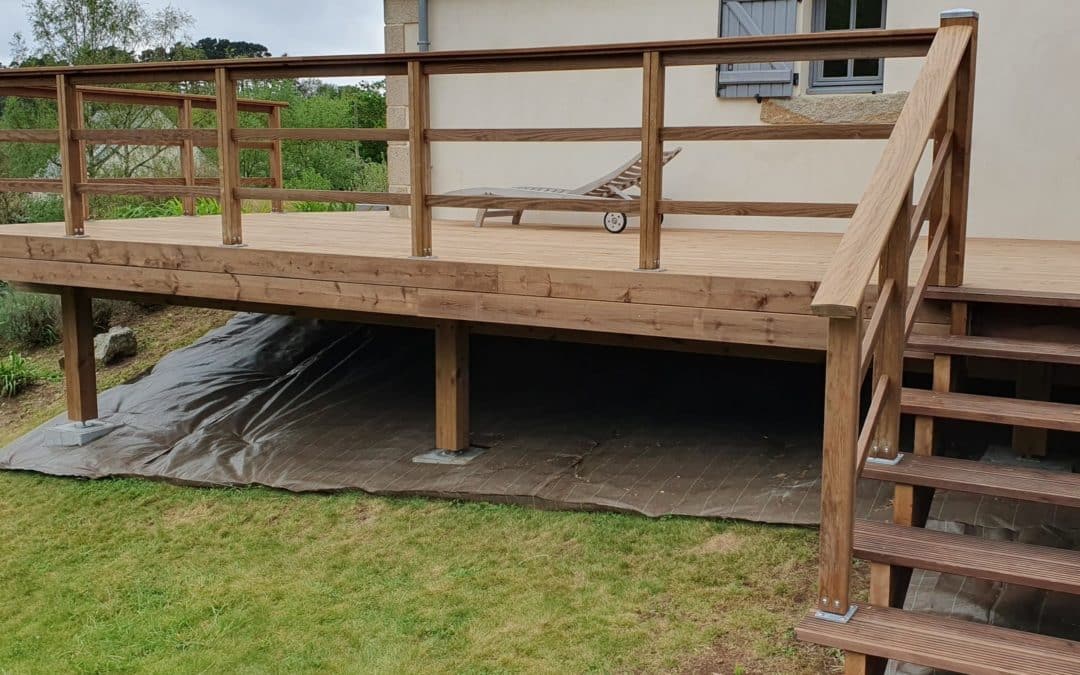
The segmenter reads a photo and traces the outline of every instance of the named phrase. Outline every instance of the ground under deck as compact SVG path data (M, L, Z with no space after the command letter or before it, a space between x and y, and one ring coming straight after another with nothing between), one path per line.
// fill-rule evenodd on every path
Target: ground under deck
M476 229L471 222L437 220L433 225L434 259L409 259L410 225L407 219L391 219L386 213L338 212L244 215L244 247L222 247L218 216L91 221L85 238L65 237L63 223L0 225L0 278L20 282L76 286L119 292L173 295L188 298L415 317L810 349L824 348L825 321L810 315L810 301L841 237L831 234L685 229L664 229L661 272L634 272L639 249L636 230L613 236L596 227L492 224ZM1080 299L1080 242L969 239L966 288ZM941 332L945 319L927 311L918 330ZM923 245L913 258L912 282L921 268Z

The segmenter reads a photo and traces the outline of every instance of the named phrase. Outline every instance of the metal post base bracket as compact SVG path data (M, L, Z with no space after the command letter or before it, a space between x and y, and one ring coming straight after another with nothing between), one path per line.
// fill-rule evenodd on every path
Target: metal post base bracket
M58 447L71 447L84 446L116 429L120 425L97 420L91 420L84 422L72 422L44 429L44 441L47 446Z
M857 610L857 605L851 604L848 610L845 614L838 614L819 610L815 611L815 618L835 623L845 624L849 622Z
M865 460L869 464L892 466L899 464L903 458L903 453L899 453L893 458L869 457Z
M467 449L459 451L451 451L436 449L420 455L413 457L412 461L415 463L427 464L450 465L463 465L467 464L481 455L486 451L484 448L473 446Z

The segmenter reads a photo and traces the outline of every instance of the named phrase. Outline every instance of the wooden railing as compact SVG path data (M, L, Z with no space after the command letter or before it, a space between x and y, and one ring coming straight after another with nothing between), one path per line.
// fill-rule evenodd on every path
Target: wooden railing
M61 109L61 136L66 139L60 193L81 214L84 195L107 190L112 194L178 193L188 197L214 193L222 202L222 240L227 246L243 243L241 199L318 200L411 206L411 256L432 256L431 209L435 207L526 209L561 211L614 211L641 215L638 269L657 270L661 263L661 219L665 214L848 218L856 211L855 204L663 200L662 149L666 141L881 139L889 137L892 124L862 124L759 126L667 126L664 119L666 71L672 67L776 61L924 56L934 39L937 29L877 30L571 47L357 56L291 57L248 60L129 64L64 68L13 69L0 71L0 87L53 87ZM77 87L113 83L197 81L215 82L218 129L212 137L206 130L170 131L168 141L218 146L221 181L215 193L210 186L185 184L86 183L76 143L113 141L138 142L153 135L135 132L82 131ZM641 69L643 76L641 126L616 128L475 129L430 129L430 77L460 74L582 70L586 69ZM640 198L634 200L522 198L431 194L430 144L434 142L641 142L643 160ZM409 116L407 129L279 129L272 118L268 129L238 128L237 113L244 105L236 99L237 83L243 80L338 76L406 76L409 87ZM411 182L410 193L286 190L278 182L268 187L246 184L239 176L238 149L244 144L270 143L279 146L282 140L409 141ZM84 234L84 220L71 214L67 223L70 234ZM26 181L6 181L0 188L13 190L33 187ZM38 134L54 143L56 132L20 131L24 134Z
M218 198L217 179L197 177L194 148L217 146L216 130L193 128L193 110L198 109L216 109L217 103L214 96L164 91L78 86L74 90L75 110L66 118L72 125L65 139L78 141L82 166L76 189L85 194L119 194L145 196L181 196L184 215L196 214L196 196ZM180 147L180 177L146 177L115 179L89 178L85 167L86 146L95 144L173 146ZM177 129L144 128L140 129L84 129L85 106L87 102L175 108L177 112ZM246 179L244 185L283 188L281 144L258 140L243 142L242 147L270 151L270 176ZM0 142L55 144L65 141L59 130L0 129ZM64 182L59 179L0 179L0 191L63 193ZM0 82L0 96L60 100L60 88ZM238 111L267 115L267 124L272 129L281 127L281 108L288 106L286 102L244 99L238 102ZM82 200L83 222L89 217L88 200ZM279 199L271 203L273 211L281 211L283 206Z
M959 285L963 279L978 17L971 11L947 11L876 169L814 299L812 310L829 321L823 454L819 612L841 619L851 612L850 589L856 479L867 461L894 462L898 456L904 351L928 285ZM926 260L914 286L910 286L909 259L918 245L925 221L930 223ZM917 205L912 205L916 174L930 143L932 162ZM873 367L870 405L864 421L860 422L862 388L867 371ZM876 300L868 322L864 318L869 282L876 269L878 279Z

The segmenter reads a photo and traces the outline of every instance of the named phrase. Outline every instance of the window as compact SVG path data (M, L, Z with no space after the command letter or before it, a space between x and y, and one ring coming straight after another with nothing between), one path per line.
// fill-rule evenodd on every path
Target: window
M835 92L880 92L883 87L883 70L884 64L882 59L849 59L812 62L810 91L822 93ZM815 33L819 31L884 28L886 0L815 0L812 26Z

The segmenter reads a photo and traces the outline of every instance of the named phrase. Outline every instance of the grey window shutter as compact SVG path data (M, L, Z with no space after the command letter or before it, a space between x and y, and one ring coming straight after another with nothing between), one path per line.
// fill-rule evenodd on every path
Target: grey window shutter
M719 23L719 36L729 37L795 33L796 28L797 10L797 0L720 0ZM772 97L788 97L792 96L795 74L793 62L780 63L748 64L722 64L717 67L717 96L724 98Z

